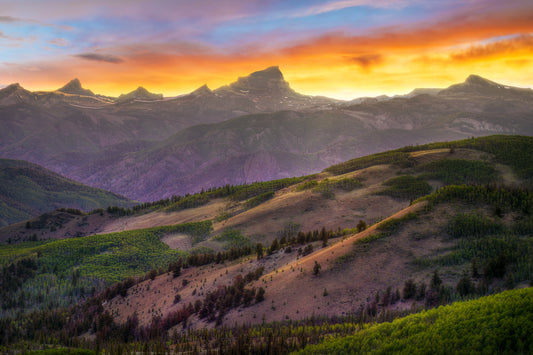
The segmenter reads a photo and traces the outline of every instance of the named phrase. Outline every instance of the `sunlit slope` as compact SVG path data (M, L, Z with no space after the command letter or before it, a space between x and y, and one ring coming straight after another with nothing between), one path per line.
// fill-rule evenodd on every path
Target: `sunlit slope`
M531 353L533 349L531 338L533 331L533 288L509 291L471 301L461 302L416 314L388 323L370 326L351 336L326 341L322 344L308 347L297 353L302 354L349 354L430 353L434 354L447 353Z

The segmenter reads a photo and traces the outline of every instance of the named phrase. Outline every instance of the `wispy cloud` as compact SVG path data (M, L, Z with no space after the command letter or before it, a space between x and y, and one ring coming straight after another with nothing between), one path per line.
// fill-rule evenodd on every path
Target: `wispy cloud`
M124 61L122 58L115 56L106 54L90 53L83 53L81 54L74 55L74 56L82 59L94 61L98 61L116 64L121 63Z
M16 37L7 35L1 31L0 32L0 39L3 39L13 41L20 41L24 40L24 39L20 37ZM32 41L35 38L31 38Z
M384 0L380 1L374 0L341 0L335 1L327 2L323 4L311 6L307 8L300 11L296 12L291 15L293 17L302 17L322 14L334 11L338 11L344 9L354 7L364 6L378 8L394 8L404 6L406 5L406 1L402 0Z
M67 40L63 38L55 38L46 42L49 44L51 44L56 46L65 47L71 44L70 43L68 40Z
M494 57L500 57L511 54L526 53L529 55L533 54L533 35L520 35L513 38L496 41L495 42L483 45L475 45L468 48L468 49L452 53L450 57L452 60L459 61L464 61L477 60Z
M366 34L351 36L341 31L328 33L283 49L287 55L302 55L309 56L326 52L359 55L376 51L392 50L397 51L415 51L432 50L477 42L500 36L506 36L533 32L533 23L531 19L533 4L521 8L515 8L504 11L500 9L496 11L486 10L485 12L479 11L474 14L470 12L464 12L456 13L431 21L415 23L410 25L377 28Z

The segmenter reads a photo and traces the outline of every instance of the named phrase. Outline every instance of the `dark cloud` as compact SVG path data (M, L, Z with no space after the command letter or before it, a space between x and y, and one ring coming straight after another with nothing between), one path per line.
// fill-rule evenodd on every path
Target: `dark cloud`
M379 54L367 54L369 55L364 55L351 58L351 61L356 63L358 65L363 69L367 70L373 67L382 63L383 61L383 56Z
M477 60L486 58L502 56L507 54L520 52L521 51L525 51L529 54L533 49L533 36L529 35L521 35L513 38L497 41L489 44L473 46L463 51L452 54L451 59L455 61L460 61Z
M118 64L123 62L122 58L111 55L104 54L90 53L82 53L74 56L76 57L88 60L96 61L100 61L110 63Z
M21 21L20 19L10 16L0 16L0 23L12 23Z

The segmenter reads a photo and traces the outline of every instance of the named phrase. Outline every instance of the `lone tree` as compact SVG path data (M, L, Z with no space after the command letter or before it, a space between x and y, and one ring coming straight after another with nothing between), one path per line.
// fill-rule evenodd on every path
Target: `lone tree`
M365 221L361 220L360 220L356 226L358 232L360 232L364 231L367 227L367 225Z
M256 249L257 259L262 259L264 255L263 249L263 245L261 243L257 243L256 245Z
M319 241L320 239L323 243L322 242L322 247L326 247L328 242L329 233L326 230L323 226L319 234Z
M313 273L314 275L318 275L320 272L321 266L315 259L315 263L313 267Z
M465 296L471 293L475 290L475 288L468 274L464 273L462 277L458 282L456 286L457 291L461 296Z
M260 289L258 289L255 297L256 303L262 302L264 299L265 290L261 287L258 288Z

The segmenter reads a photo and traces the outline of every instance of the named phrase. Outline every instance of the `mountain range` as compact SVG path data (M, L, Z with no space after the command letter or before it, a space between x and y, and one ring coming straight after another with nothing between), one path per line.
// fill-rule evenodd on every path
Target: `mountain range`
M416 89L406 96L369 98L344 101L300 94L292 90L278 67L269 67L214 90L204 86L186 95L169 98L150 93L142 87L118 98L96 95L75 79L55 92L29 92L16 83L0 90L0 157L27 160L78 181L141 201L150 201L199 191L203 188L296 176L317 172L333 164L352 158L403 146L492 134L533 134L533 90L505 86L471 74L464 82L444 89Z

